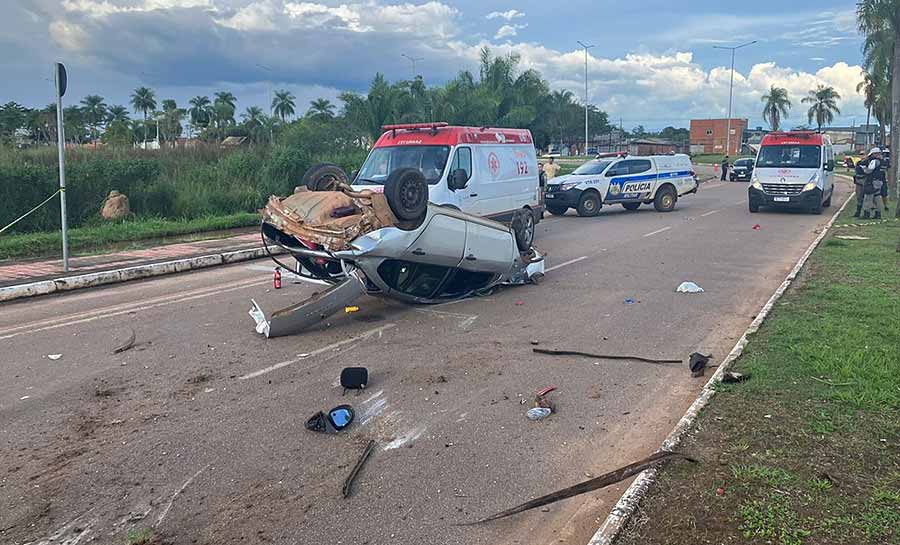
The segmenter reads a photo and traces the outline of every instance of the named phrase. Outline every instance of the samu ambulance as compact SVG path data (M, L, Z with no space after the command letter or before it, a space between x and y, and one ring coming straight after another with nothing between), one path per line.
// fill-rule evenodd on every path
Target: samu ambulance
M450 207L472 214L507 223L519 216L523 221L513 223L525 231L528 240L533 239L535 227L542 217L543 207L536 153L530 131L522 129L464 127L450 126L445 122L389 125L383 127L384 131L351 183L356 190L368 189L379 191L390 173L398 169L412 167L421 171L429 185L429 202Z
M690 158L682 153L670 155L634 156L625 155L607 158L600 158L587 162L568 175L553 178L548 185L545 200L546 209L556 215L563 215L571 208L575 208L579 216L596 216L603 205L620 204L628 210L636 210L643 204L653 204L657 211L668 212L673 210L679 197L696 192L698 187Z
M831 140L827 135L810 131L794 131L790 132L773 132L763 137L748 191L750 213L755 213L763 206L788 206L804 208L816 214L821 214L824 207L830 206L834 189L834 153Z

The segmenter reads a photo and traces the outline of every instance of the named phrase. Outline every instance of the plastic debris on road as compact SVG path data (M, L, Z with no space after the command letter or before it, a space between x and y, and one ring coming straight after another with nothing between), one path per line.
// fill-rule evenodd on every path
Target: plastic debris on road
M534 407L527 411L526 415L529 420L536 421L542 420L552 414L552 410L550 408L540 407Z
M345 313L349 314L357 312L361 309L357 306L346 306L344 310L345 310Z
M752 227L753 230L759 230L761 229L761 225L759 224L754 224Z
M62 356L62 354L49 354L47 357L51 360L55 361L60 359Z
M699 293L704 292L703 288L692 282L687 281L682 283L676 288L676 292L683 293Z
M865 237L853 235L838 235L834 237L842 240L870 240L870 238L869 237Z
M636 303L635 299L631 298L627 298L622 302L626 305L632 305Z

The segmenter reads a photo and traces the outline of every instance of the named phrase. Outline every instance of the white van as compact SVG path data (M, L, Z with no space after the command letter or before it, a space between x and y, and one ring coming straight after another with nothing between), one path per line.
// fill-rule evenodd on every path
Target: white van
M458 209L464 212L504 222L510 222L517 213L528 223L523 227L533 234L534 226L542 217L543 207L536 154L530 130L519 129L462 127L452 127L445 123L419 123L415 124L388 125L351 183L356 190L369 189L381 191L388 175L397 169L411 167L421 171L429 185L429 199L432 203Z
M666 212L673 210L679 197L697 192L698 186L690 158L682 153L672 155L634 156L623 155L606 158L600 158L587 162L568 175L556 177L549 181L545 197L546 209L556 215L563 215L571 208L575 208L579 216L596 216L603 205L620 204L628 210L636 210L643 204L653 204L657 211Z
M834 189L834 153L831 140L827 135L809 131L772 132L762 139L748 192L750 213L755 213L763 206L784 206L801 207L820 215L825 207L830 206Z

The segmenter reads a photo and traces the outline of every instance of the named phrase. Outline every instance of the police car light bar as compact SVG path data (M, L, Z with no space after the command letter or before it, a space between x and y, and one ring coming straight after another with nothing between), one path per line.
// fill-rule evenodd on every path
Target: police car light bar
M431 123L420 123L398 124L394 124L381 126L383 131L409 130L424 129L436 129L442 127L446 127L450 124L446 122L433 122Z

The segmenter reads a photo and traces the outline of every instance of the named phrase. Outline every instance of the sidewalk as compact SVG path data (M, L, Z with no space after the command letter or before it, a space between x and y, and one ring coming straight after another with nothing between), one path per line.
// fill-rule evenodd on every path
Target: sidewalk
M22 284L38 281L136 266L245 249L261 247L259 231L247 233L223 238L161 245L157 247L89 256L70 258L69 273L63 273L62 259L40 260L25 260L9 262L0 264L0 287Z

